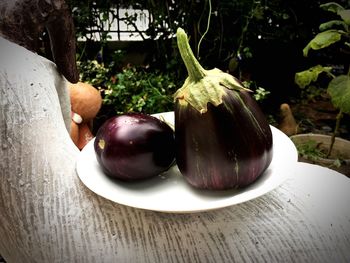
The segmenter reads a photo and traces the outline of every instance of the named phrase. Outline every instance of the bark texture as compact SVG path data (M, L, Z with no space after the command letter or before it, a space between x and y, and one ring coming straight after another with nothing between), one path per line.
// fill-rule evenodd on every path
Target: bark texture
M45 29L49 36L51 53L54 61L57 65L60 72L72 83L76 83L79 77L76 65L76 56L75 33L73 19L69 8L64 0L1 0L0 5L0 34L11 41L20 45L34 52L40 51L40 40Z
M296 176L277 189L257 199L231 207L208 212L189 214L167 214L131 208L113 203L90 192L80 181L75 170L75 163L79 152L70 139L62 113L66 114L69 103L65 91L65 80L57 72L56 66L51 62L21 47L0 38L0 231L0 253L8 263L15 262L156 262L350 262L350 213L348 207L350 199L350 182L346 177L333 172L334 179L329 176L330 170L314 167L315 175L301 173L310 166L298 165ZM316 177L322 179L324 183L316 187L312 185ZM57 90L62 92L59 97Z

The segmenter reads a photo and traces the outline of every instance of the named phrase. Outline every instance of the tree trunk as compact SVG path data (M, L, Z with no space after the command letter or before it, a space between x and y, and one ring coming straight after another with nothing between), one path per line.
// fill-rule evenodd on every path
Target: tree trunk
M0 253L7 262L155 262L261 262L344 262L350 260L350 213L348 209L350 182L339 174L334 174L337 190L330 188L333 181L329 179L330 170L318 167L312 167L324 181L323 188L313 186L311 174L307 174L310 181L305 180L302 173L308 166L297 166L296 170L300 175L288 181L281 187L257 199L235 206L208 212L184 214L169 214L136 209L114 203L94 194L81 183L75 171L75 164L79 151L71 141L65 122L69 124L69 103L66 88L66 80L59 75L53 63L31 52L0 38L0 158Z

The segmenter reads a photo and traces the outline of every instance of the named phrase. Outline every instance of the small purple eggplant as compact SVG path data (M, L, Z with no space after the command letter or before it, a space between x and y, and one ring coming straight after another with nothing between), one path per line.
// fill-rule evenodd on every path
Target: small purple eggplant
M139 113L129 113L110 118L98 129L94 143L94 147L97 160L106 174L111 177L128 181L149 178L157 175L167 170L173 164L175 157L175 149L174 132L170 126L164 122L150 115Z
M215 190L231 189L246 186L252 183L264 172L271 162L273 141L271 129L264 115L256 102L251 96L248 90L233 76L218 69L205 70L195 58L189 45L186 33L180 27L177 31L177 40L180 53L185 64L189 75L182 86L175 94L175 129L176 161L180 171L189 184L196 188Z

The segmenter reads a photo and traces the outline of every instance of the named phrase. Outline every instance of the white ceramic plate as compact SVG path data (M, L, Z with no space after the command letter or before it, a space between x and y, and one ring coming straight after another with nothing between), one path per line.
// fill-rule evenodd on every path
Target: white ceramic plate
M241 189L218 191L199 190L192 187L183 178L176 165L171 168L166 172L156 177L138 182L125 182L109 178L102 171L96 159L93 144L94 140L90 141L80 153L77 163L77 173L82 182L92 191L101 196L117 203L137 208L156 211L178 213L183 213L205 211L229 206L245 202L263 195L269 192L282 184L286 179L292 175L297 161L297 152L295 146L287 136L277 129L271 126L274 141L273 152L273 159L269 167L259 179L248 187ZM173 112L155 114L156 117L162 117L166 122L173 123Z

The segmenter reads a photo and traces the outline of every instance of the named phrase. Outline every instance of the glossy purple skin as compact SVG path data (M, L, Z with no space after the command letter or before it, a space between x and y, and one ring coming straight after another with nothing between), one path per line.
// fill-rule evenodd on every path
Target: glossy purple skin
M196 110L191 106L181 106L177 101L175 105L175 128L176 150L176 161L179 168L185 179L195 188L215 190L220 190L243 187L253 183L264 171L269 165L272 159L272 147L273 145L271 129L266 119L255 100L245 91L240 92L228 90L227 94L223 98L223 103L216 107L212 104L208 104L208 111L202 114Z
M157 175L167 170L174 161L175 156L174 133L172 129L164 122L150 115L139 113L130 113L113 117L106 121L99 129L95 137L94 146L97 160L105 173L111 177L123 180L135 180L149 178Z

